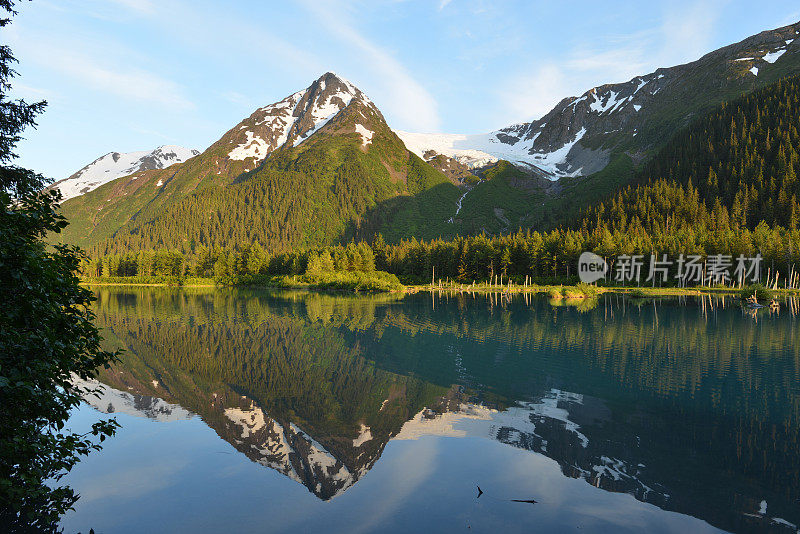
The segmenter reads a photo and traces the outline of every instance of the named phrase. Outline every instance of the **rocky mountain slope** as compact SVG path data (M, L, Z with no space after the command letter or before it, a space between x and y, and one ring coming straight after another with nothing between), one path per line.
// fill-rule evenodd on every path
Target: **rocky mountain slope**
M661 68L623 83L609 84L594 87L579 97L566 97L542 118L533 121L509 126L493 132L477 135L397 133L409 148L420 156L430 149L472 167L479 167L500 159L505 159L552 179L571 176L587 176L604 169L613 158L625 155L637 164L678 130L721 103L775 82L782 77L800 73L800 22L792 25L764 32L712 52L693 62L668 68Z
M151 151L142 151L125 153L115 152L110 152L98 158L74 173L67 178L53 183L49 188L58 188L61 192L63 201L89 192L104 184L121 177L148 170L163 169L175 164L183 162L201 153L197 150L171 145L163 145Z

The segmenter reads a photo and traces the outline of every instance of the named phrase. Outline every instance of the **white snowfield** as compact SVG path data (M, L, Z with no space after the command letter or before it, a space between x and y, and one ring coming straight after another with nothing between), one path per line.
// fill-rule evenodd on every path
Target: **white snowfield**
M80 170L72 177L54 183L52 188L58 188L62 195L62 201L79 196L115 179L148 169L162 169L174 164L183 162L197 155L199 151L179 146L169 145L164 145L150 151L141 151L125 153L111 152L102 156Z
M424 154L430 150L454 159L470 168L479 168L496 162L501 159L524 165L532 165L552 175L556 178L575 175L576 171L564 172L561 167L566 163L566 155L587 131L583 129L576 133L576 137L559 148L548 152L530 152L540 132L536 133L532 138L519 140L514 144L507 144L500 141L497 136L505 132L495 132L473 135L436 133L432 134L416 133L394 130L409 150L424 159Z
M229 153L229 158L236 160L243 160L254 157L258 160L264 159L270 153L270 145L260 137L255 137L252 131L246 131L247 141L239 145ZM275 120L279 119L277 116Z
M485 150L490 134L480 134L472 135L437 133L417 133L395 130L395 132L405 145L407 149L424 159L424 153L430 150L455 159L471 168L480 167L496 162L499 158L495 155Z
M365 443L373 439L371 432L370 427L362 423L360 426L359 436L353 440L353 447L359 447Z

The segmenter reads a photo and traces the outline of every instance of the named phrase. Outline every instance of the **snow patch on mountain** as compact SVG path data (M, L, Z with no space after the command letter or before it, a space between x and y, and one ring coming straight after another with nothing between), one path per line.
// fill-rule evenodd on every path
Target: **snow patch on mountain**
M231 150L227 157L234 160L244 160L250 158L255 158L257 162L267 157L272 151L281 146L287 141L293 127L299 118L300 113L294 113L298 105L307 94L308 88L294 93L280 101L258 109L255 114L261 116L255 120L253 126L270 133L270 140L256 134L245 124L238 129L245 129L246 139Z
M650 80L646 80L642 78L641 80L640 78L639 84L633 93L634 95L643 87L648 83L649 83Z
M765 54L762 58L765 61L772 64L783 55L787 51L784 49L783 49Z
M538 403L523 403L522 406L529 408L535 415L545 418L561 421L567 430L574 433L579 439L584 448L588 446L588 438L579 431L579 426L569 419L569 412L564 406L571 403L578 404L583 404L583 397L582 395L551 388L549 394L544 395Z
M353 441L353 447L359 447L363 444L373 439L370 428L362 423L359 434Z
M560 148L548 153L532 154L533 162L536 166L562 176L571 176L578 175L581 169L568 173L559 170L559 167L566 162L567 156L574 146L582 139L586 132L586 128L582 127L573 140L564 144Z
M372 138L374 134L374 132L368 129L360 124L355 124L355 131L361 135L362 139L362 146L366 146L372 142Z
M350 82L340 79L347 89L343 91L337 91L325 96L326 81L321 80L319 89L322 93L321 97L315 102L309 113L313 126L306 132L302 134L294 141L293 145L296 146L308 138L324 126L343 109L349 105L352 100L356 97L358 91Z
M306 459L311 470L319 477L324 477L335 482L341 483L336 494L351 486L355 482L355 478L350 473L345 465L329 452L324 447L294 424L291 422L290 427L295 434L307 442L309 449ZM341 466L337 469L337 465Z
M171 145L163 145L153 150L124 153L110 152L98 158L69 177L54 183L51 187L59 189L62 195L62 201L79 196L115 179L145 170L160 169L168 167L174 164L183 162L199 154L197 150Z
M611 91L602 98L597 96L596 94L594 95L595 99L590 105L590 109L595 112L602 113L610 109L613 109L618 103L617 99L618 93L614 91Z
M234 408L226 408L224 414L234 425L240 429L240 440L236 440L239 447L249 447L250 451L256 455L255 460L262 465L273 469L298 482L302 482L291 461L291 455L295 452L287 440L284 428L261 409L251 402L250 409Z
M232 135L228 142L234 146L228 153L228 159L241 161L253 158L256 164L263 160L273 151L290 142L292 146L297 146L322 128L341 111L357 99L366 105L374 108L374 103L350 82L332 73L326 73L306 89L299 91L276 103L257 109ZM243 140L241 130L245 130Z
M244 410L237 408L227 408L224 413L226 417L242 428L241 438L246 438L254 434L266 426L266 418L263 410L255 408L250 410Z
M247 140L233 149L228 155L229 158L235 160L244 160L253 157L260 160L266 157L270 151L270 146L262 138L254 136L253 132L249 130L245 132Z

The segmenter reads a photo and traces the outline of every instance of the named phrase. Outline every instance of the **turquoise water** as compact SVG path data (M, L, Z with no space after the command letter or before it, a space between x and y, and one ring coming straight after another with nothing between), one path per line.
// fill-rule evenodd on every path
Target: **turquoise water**
M66 479L82 496L63 524L67 531L126 532L489 532L500 528L508 532L713 532L796 532L800 519L800 357L797 302L785 301L778 312L748 312L732 298L634 300L614 295L572 306L537 298L468 295L340 296L295 292L141 289L100 289L95 313L110 348L125 348L120 364L100 375L106 391L73 415L70 425L77 430L102 417L115 416L123 428L101 451L82 461Z

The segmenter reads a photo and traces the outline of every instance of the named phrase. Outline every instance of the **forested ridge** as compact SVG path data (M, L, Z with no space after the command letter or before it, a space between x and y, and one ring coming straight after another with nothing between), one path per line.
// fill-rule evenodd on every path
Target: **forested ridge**
M800 222L800 184L796 173L800 168L800 77L791 77L724 105L680 132L642 169L636 184L628 186L608 200L590 208L581 222L584 226L632 231L642 229L650 233L667 233L686 226L720 229L753 229L761 222L790 229L797 229Z

